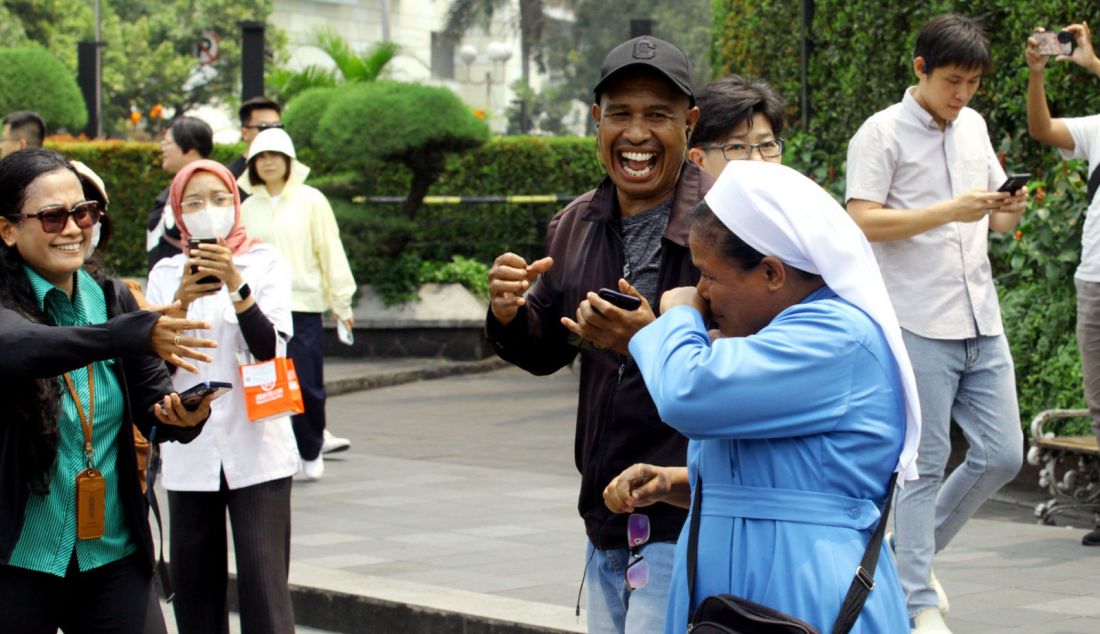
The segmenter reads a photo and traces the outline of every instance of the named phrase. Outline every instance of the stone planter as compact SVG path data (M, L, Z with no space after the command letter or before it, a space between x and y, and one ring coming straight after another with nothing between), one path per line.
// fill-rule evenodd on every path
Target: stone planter
M484 323L489 304L459 284L426 284L418 290L419 301L386 307L371 286L361 286L358 304L354 308L354 344L350 347L339 342L334 324L330 317L325 324L325 356L390 358L411 357L438 357L456 360L475 360L492 356L492 351L484 335Z

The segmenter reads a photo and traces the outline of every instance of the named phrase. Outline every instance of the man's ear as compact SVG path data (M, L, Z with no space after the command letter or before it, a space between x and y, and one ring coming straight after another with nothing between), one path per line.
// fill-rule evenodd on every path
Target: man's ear
M918 56L913 59L913 67L914 73L918 79L922 79L926 76L925 69L926 65L925 61L922 56Z
M14 247L16 243L16 225L10 220L4 217L0 217L0 239L9 247Z
M598 128L600 124L601 114L602 112L599 103L592 103L591 115L595 123L596 128Z
M700 147L693 147L688 149L688 159L702 170L703 167L703 162L705 155L705 150Z

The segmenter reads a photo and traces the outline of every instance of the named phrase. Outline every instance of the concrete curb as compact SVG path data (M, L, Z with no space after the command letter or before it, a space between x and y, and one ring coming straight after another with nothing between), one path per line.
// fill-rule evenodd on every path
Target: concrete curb
M393 386L423 380L428 380L468 374L488 372L508 367L509 363L496 357L475 361L457 361L435 365L428 365L416 368L389 371L383 370L369 371L359 376L345 377L325 381L327 395L331 397L354 392Z

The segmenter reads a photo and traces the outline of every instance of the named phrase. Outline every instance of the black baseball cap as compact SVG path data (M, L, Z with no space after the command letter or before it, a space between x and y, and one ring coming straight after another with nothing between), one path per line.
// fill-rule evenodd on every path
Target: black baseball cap
M614 75L627 68L638 66L645 66L655 70L668 79L690 99L691 105L695 105L691 65L685 53L675 45L650 35L644 35L621 43L609 52L602 63L600 79L594 88L595 99L598 103L602 91Z

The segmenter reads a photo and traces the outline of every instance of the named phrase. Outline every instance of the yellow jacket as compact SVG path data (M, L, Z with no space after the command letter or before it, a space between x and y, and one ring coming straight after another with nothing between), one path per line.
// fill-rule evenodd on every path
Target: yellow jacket
M304 184L309 168L293 159L287 182L276 203L264 185L253 186L249 181L249 174L246 170L237 181L241 189L251 195L241 206L241 220L250 235L276 246L290 268L292 287L292 310L296 312L324 312L329 309L342 320L352 316L351 301L356 287L342 243L333 211L325 196L319 190Z

